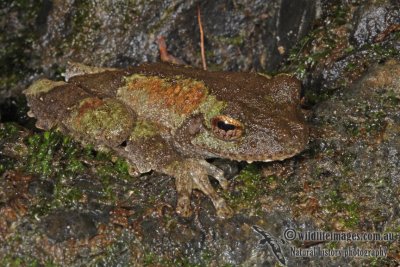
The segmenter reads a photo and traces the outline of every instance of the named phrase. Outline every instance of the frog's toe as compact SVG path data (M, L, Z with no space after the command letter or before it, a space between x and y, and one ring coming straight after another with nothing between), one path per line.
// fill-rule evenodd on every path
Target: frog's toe
M212 199L217 213L217 216L221 218L228 218L232 217L234 213L233 211L227 204L223 198L219 198L217 199Z
M190 198L193 188L193 184L192 179L188 176L186 172L182 172L175 176L176 177L175 181L177 193L177 203L176 212L181 216L186 217L190 217L192 213L191 211Z
M192 214L190 203L190 198L185 196L179 196L177 201L177 205L176 210L177 214L183 217L190 217Z
M224 172L220 169L204 160L201 160L200 163L206 170L208 174L218 180L219 183L224 190L227 190L228 188L228 182L226 178L224 176Z
M174 168L166 168L165 172L175 176L176 189L178 194L177 207L176 209L178 214L184 217L188 217L192 215L191 211L190 198L193 189L198 189L211 199L219 217L226 218L231 217L233 213L221 196L219 196L211 184L208 175L211 175L217 179L223 188L227 188L228 182L223 176L223 171L205 161L192 159L186 159L178 164L172 165Z
M219 183L221 186L223 190L227 190L228 188L228 181L224 178L222 179L218 179Z

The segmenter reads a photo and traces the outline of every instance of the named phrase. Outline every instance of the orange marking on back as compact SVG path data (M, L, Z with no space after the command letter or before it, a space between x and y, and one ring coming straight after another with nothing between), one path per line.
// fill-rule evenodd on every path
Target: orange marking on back
M104 104L104 103L105 102L98 98L87 98L82 101L81 101L77 110L77 112L72 118L74 124L79 125L81 124L81 120L85 113L89 112Z
M149 101L153 103L161 103L179 114L188 114L195 110L201 103L207 94L207 90L203 82L190 79L184 79L170 80L164 79L154 76L144 77L133 79L129 82L128 87L131 90L144 90L148 92L149 96Z
M86 98L88 99L84 99L81 103L78 110L78 116L80 117L89 110L92 110L102 105L103 103L103 101L101 99L97 98Z

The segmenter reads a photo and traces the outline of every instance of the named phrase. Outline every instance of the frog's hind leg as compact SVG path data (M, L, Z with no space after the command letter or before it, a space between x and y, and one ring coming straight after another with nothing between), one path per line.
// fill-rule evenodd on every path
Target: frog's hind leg
M208 173L208 175L213 177L218 180L219 183L221 187L225 190L229 189L228 188L228 182L226 178L224 176L224 172L220 169L204 160L202 160L198 162L205 167Z
M229 218L233 215L233 211L228 206L223 198L219 196L212 186L208 177L209 174L219 181L221 186L225 189L227 188L228 184L227 180L223 177L223 171L212 165L204 160L198 161L203 167L201 172L196 175L193 175L193 188L201 191L209 197L213 203L219 217L225 218Z
M227 181L223 176L223 171L203 160L187 159L178 163L172 168L171 168L165 172L175 177L176 187L178 195L177 206L177 212L181 215L187 217L191 215L190 196L193 189L197 189L201 191L211 199L219 217L227 218L232 216L232 211L228 206L223 198L219 196L210 183L208 175L215 177L226 189L227 185Z
M178 214L184 217L188 217L192 215L192 211L190 203L190 199L193 188L193 183L192 179L188 178L185 171L180 174L175 176L175 181L177 193L177 205L176 210Z

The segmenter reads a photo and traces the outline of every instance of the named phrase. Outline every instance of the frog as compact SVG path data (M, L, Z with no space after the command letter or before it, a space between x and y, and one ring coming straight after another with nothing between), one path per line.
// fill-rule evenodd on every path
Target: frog
M240 72L210 71L164 63L147 63L122 69L93 67L71 62L67 68L64 81L54 81L47 79L39 79L24 91L30 109L28 115L36 118L36 127L46 130L55 128L85 144L91 144L97 149L109 150L121 157L125 158L138 174L155 171L174 177L177 196L176 211L179 216L188 217L192 216L191 197L193 190L200 190L210 199L216 211L216 215L221 218L230 218L234 213L225 200L212 185L209 176L216 179L222 190L227 190L229 185L223 171L207 160L214 158L220 158L237 161L259 162L282 161L298 154L304 150L308 142L309 129L301 105L301 83L296 78L286 74L279 74L271 77L255 72Z

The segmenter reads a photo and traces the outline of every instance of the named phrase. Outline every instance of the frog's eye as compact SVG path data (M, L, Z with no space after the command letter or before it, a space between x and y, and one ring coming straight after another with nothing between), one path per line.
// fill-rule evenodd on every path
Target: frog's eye
M235 140L241 137L244 131L244 128L241 122L232 118L223 115L219 115L214 117L211 119L211 125L213 133L220 139L229 141L231 140Z

